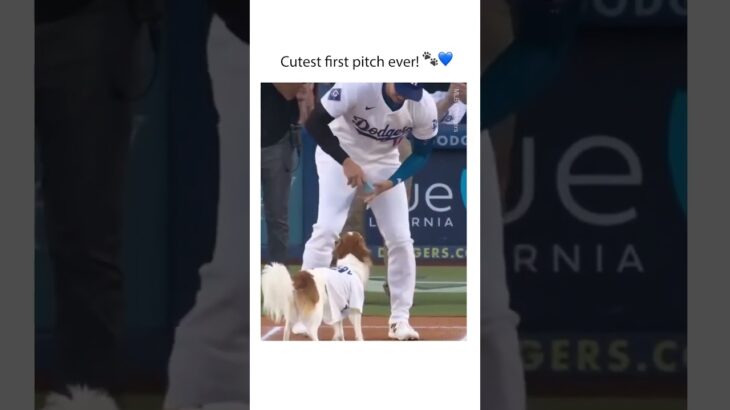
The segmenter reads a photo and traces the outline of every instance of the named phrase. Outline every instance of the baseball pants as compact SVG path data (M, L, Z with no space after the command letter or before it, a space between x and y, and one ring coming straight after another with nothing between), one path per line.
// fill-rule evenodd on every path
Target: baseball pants
M415 255L410 231L408 206L405 184L399 184L380 195L372 201L371 208L388 251L388 283L391 294L391 322L408 320L414 296L416 277ZM348 186L341 165L317 147L315 155L319 184L318 219L311 236L305 246L302 269L330 266L335 243L344 225L357 190ZM371 184L385 180L393 174L399 165L395 164L390 166L376 165L361 165L367 180Z
M482 269L481 282L481 354L482 394L481 399L485 409L506 410L524 410L526 405L525 384L517 331L519 316L510 309L510 301L507 283L503 241L503 221L494 154L489 134L485 130L482 134L481 171L482 200L481 262Z
M247 159L249 154L248 131L249 94L248 79L248 47L230 33L216 16L213 21L208 43L210 72L213 83L216 107L220 115L219 129L220 141L220 181L216 243L212 262L200 268L200 286L194 306L178 325L168 369L168 387L164 407L170 409L225 402L248 403L249 399L249 306L248 247L249 217L248 212L249 172Z

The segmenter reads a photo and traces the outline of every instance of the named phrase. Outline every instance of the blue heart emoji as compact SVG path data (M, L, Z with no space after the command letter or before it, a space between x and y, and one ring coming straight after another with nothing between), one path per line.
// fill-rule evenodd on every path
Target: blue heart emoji
M451 52L441 52L437 55L442 64L447 65L451 61L453 57L453 53Z

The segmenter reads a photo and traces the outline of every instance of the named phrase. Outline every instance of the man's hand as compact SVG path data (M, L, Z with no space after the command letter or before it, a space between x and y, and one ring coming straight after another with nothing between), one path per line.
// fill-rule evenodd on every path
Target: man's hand
M346 158L342 164L344 173L347 179L349 186L359 188L361 187L363 183L365 178L364 173L359 165L354 162L351 158Z
M301 87L305 85L305 83L272 83L274 86L285 99L289 101L297 97L297 94Z
M450 103L454 104L455 103L460 101L466 104L467 100L467 83L451 83L449 87L448 94L448 98L450 99Z
M373 191L364 197L364 203L368 204L377 197L377 196L390 189L394 186L393 182L390 180L386 180L381 182L375 183L373 187Z

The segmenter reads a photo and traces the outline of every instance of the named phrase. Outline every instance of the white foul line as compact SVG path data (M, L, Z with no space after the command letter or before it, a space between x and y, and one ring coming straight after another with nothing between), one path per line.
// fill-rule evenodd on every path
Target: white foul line
M416 329L428 329L432 330L447 329L466 329L466 326L412 326ZM389 327L386 325L362 325L361 328L366 329L386 329ZM281 326L276 326L270 330L265 334L264 338L269 337L281 330ZM352 325L345 325L342 327L352 329ZM263 328L269 327L266 325L262 325Z
M271 337L273 336L281 330L282 328L281 326L277 326L270 329L263 337L262 335L262 340L267 340Z

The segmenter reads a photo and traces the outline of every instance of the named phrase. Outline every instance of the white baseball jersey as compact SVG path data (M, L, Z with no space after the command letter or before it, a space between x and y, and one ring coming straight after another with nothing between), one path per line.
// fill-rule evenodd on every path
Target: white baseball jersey
M440 119L440 122L446 124L459 124L466 113L466 105L462 101L458 101L450 106L443 118ZM442 100L448 96L448 92L444 91L437 91L431 94L435 102L437 103Z
M397 145L411 134L416 138L426 140L434 137L438 130L438 123L436 106L430 94L424 90L420 101L406 100L400 108L394 111L385 103L384 83L336 83L321 99L322 104L329 114L336 119L330 125L333 134L337 136L344 151L357 163L370 163L399 164Z
M328 269L325 276L325 287L328 297L325 307L323 321L330 325L339 321L348 315L350 309L355 309L362 312L364 303L364 287L358 275L345 265Z

